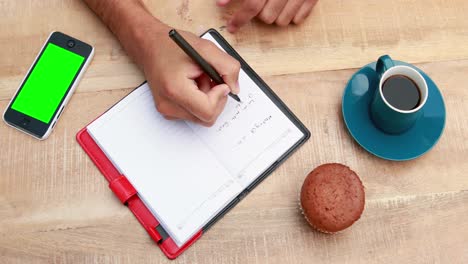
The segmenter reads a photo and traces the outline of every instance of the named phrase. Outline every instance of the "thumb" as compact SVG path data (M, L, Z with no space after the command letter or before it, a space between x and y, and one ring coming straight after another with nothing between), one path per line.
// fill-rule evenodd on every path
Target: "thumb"
M208 97L212 104L216 104L216 105L225 98L227 97L227 96L231 91L227 84L221 84L213 87L206 93Z
M234 94L239 94L240 90L238 82L239 74L241 67L240 62L219 48L213 43L207 40L204 40L200 51L210 65L212 65L216 69L230 89Z

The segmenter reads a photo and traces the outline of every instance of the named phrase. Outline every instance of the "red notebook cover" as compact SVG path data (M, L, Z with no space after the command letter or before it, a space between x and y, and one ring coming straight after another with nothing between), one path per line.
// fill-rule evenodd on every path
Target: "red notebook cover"
M165 255L170 259L174 259L182 253L198 239L202 236L202 231L200 231L194 235L191 239L182 246L178 247L171 237L170 238L160 225L159 222L141 200L137 194L137 192L124 175L121 175L104 153L89 134L86 127L77 133L76 138L78 142L109 183L110 188L123 204L127 206L145 229L150 236L156 243Z

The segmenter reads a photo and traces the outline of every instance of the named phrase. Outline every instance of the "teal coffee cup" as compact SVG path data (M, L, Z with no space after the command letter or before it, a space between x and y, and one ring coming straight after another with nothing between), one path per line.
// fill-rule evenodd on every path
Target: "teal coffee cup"
M418 71L411 67L402 65L395 65L394 61L386 54L378 59L376 67L376 72L379 79L378 86L375 90L374 96L370 106L370 113L373 123L381 130L386 133L393 134L400 134L410 129L422 114L423 109L428 97L428 89L427 84L424 78Z

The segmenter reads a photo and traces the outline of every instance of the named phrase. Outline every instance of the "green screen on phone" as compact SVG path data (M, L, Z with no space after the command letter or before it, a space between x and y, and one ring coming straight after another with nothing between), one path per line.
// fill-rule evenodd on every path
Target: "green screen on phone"
M54 114L66 93L75 76L78 72L85 58L52 43L48 43L44 51L38 60L13 103L11 108L45 123L49 123Z

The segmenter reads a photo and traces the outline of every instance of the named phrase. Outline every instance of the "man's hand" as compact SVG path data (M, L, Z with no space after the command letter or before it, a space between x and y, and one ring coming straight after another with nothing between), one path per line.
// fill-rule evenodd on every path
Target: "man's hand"
M233 16L228 22L227 27L228 31L232 33L237 31L242 26L255 17L268 24L272 24L274 23L280 26L285 26L291 23L298 24L302 23L309 14L318 0L243 0L240 8L235 12ZM236 0L217 0L217 4L220 6L225 6L229 3Z
M184 37L219 73L226 84L220 85L214 85L197 64L190 59L168 36L170 28L151 15L141 0L84 0L88 5L102 20L117 37L124 48L129 55L143 71L151 88L157 110L166 118L171 120L178 119L188 120L208 126L213 124L223 109L227 99L227 94L231 91L235 94L239 93L238 78L240 67L239 62L209 41L200 38L190 33L179 31Z
M218 85L213 84L209 77L202 71L200 67L187 56L168 36L169 28L153 35L144 44L141 51L146 55L143 61L143 69L153 93L158 111L168 119L183 119L209 126L213 124L225 105L228 93L232 91L235 95L239 92L238 79L240 68L239 62L223 51L210 41L202 39L189 32L179 31L183 36L220 74L226 84Z

